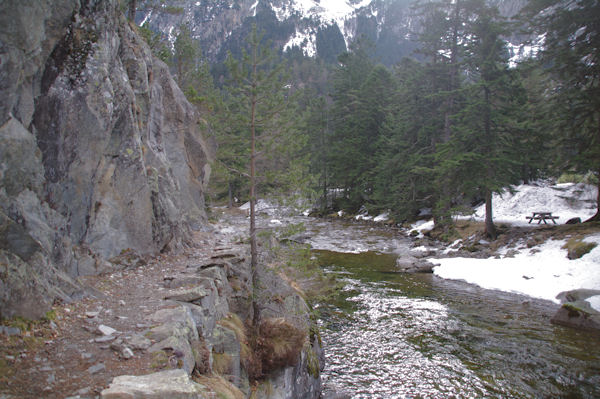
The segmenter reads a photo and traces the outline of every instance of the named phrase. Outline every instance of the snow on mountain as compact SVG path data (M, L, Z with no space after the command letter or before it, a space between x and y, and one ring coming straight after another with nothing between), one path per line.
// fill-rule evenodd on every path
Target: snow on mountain
M314 29L306 29L304 30L297 30L287 43L284 45L283 50L286 51L295 46L303 49L304 54L310 57L314 57L317 53L316 46L316 33Z
M357 35L364 34L376 43L385 23L393 20L393 24L387 27L388 32L398 32L398 39L391 42L403 42L410 22L405 20L411 0L391 0L387 1L371 0L239 0L171 0L156 7L141 7L136 16L136 22L140 25L147 23L151 29L162 33L173 44L181 25L187 25L195 38L199 40L204 54L213 62L222 61L227 50L232 50L242 42L252 23L257 23L259 29L265 29L269 40L284 50L288 50L297 45L308 56L317 56L317 35L320 34L320 42L335 43L340 33L347 47ZM326 32L329 37L324 37L323 31L330 27L337 28ZM385 19L388 12L393 13L393 18ZM328 52L332 47L325 45ZM394 48L387 52L395 52Z
M376 57L385 65L394 65L404 56L412 55L416 45L413 33L419 29L419 20L411 13L411 5L416 0L168 0L145 8L143 0L137 0L141 6L136 16L136 22L140 25L147 23L151 29L161 33L173 44L181 25L188 25L195 39L199 40L204 55L213 63L223 62L228 51L237 54L253 23L266 32L266 39L285 51L298 46L306 55L324 57L330 61L335 60L338 54L346 49L356 37L364 35L376 45ZM499 6L503 15L510 16L519 11L525 0L490 0ZM532 51L520 46L520 38L511 38L511 51L515 62Z

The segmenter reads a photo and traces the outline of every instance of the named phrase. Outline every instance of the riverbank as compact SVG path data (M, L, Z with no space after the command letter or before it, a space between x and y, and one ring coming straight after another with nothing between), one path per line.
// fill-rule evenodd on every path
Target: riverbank
M470 217L457 217L457 233L462 237L427 259L438 266L433 268L434 273L443 278L461 280L486 288L522 294L559 303L564 302L557 296L562 292L581 289L600 290L600 224L592 223L565 225L569 219L585 220L595 214L597 190L594 186L574 183L550 184L541 182L514 187L513 192L494 195L494 218L500 235L492 242L482 235L485 212L484 205L478 207ZM559 217L557 224L531 224L526 217L538 211L550 211ZM422 222L413 226L413 230L421 236L433 227L432 222ZM600 311L600 296L589 300L590 306ZM424 252L429 250L425 247L420 247Z

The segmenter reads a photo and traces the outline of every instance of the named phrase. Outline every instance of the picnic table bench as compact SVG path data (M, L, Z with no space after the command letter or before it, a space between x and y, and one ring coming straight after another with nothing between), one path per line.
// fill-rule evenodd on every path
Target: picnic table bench
M538 220L538 224L540 224L543 220L544 224L547 224L547 220L552 220L553 223L556 224L556 219L560 218L558 217L560 216L553 216L551 212L533 212L533 216L526 216L526 219L530 219L528 223L530 223L534 220Z

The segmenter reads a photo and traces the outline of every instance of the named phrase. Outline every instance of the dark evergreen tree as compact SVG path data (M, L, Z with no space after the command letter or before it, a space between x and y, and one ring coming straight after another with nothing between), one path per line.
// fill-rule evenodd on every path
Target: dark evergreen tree
M405 57L396 68L395 77L397 90L390 102L388 115L378 142L378 150L374 198L381 210L391 209L395 220L413 219L422 208L432 208L435 196L434 177L433 173L435 145L443 124L438 111L443 98L437 95L431 76L432 71L428 66Z
M416 51L424 56L430 71L434 92L442 100L436 107L443 121L443 125L438 135L434 137L435 143L446 143L451 140L453 129L453 117L460 108L458 103L462 85L461 73L465 68L465 56L466 48L471 38L470 25L476 5L474 0L440 0L418 3L414 10L424 20L419 37L420 48ZM437 199L434 214L436 225L447 229L452 223L451 214L452 196L451 182L438 178L435 195Z
M600 5L597 0L532 0L526 10L526 17L535 32L544 38L543 49L541 55L553 77L556 86L554 98L556 102L555 112L562 111L561 122L558 126L564 137L563 144L569 147L573 153L569 160L569 165L581 171L594 170L600 186ZM589 220L600 221L599 211ZM600 188L597 202L600 207Z
M334 73L333 92L334 105L332 109L333 133L329 158L332 181L335 186L344 190L341 207L350 210L356 210L362 205L369 202L373 192L373 180L376 163L376 145L387 115L387 106L394 91L393 80L389 71L381 65L374 66L369 56L365 42L358 41L349 52L339 56L340 66Z
M485 229L488 236L495 238L497 234L493 220L492 193L501 191L518 177L520 167L515 152L519 150L518 145L520 126L514 119L524 102L525 97L516 72L508 69L508 56L502 36L507 32L496 8L484 5L483 0L476 9L476 15L470 24L472 34L466 55L466 60L470 82L467 87L466 104L456 116L456 124L452 138L438 149L439 175L444 181L450 181L453 188L452 196L477 194L485 199L486 207Z
M346 51L346 46L344 38L336 24L321 27L317 32L315 42L318 57L328 63L332 64L336 62L339 55Z
M182 25L174 43L174 52L173 57L176 70L176 80L179 86L184 89L190 84L191 76L197 69L200 58L200 50L198 41L193 39L189 27L185 25Z

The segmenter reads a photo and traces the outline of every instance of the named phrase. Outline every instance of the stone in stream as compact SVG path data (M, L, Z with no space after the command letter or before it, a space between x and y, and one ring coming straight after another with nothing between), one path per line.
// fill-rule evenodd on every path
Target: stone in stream
M418 259L409 255L408 257L400 257L397 259L396 266L400 272L411 273L433 273L433 269L436 265L424 259Z
M203 386L192 381L186 372L180 369L169 370L141 376L123 376L115 377L109 387L101 392L101 399L129 399L134 398L157 399L169 398L170 399L200 399L209 397Z
M593 330L600 331L600 312L595 311L586 301L577 301L563 304L556 314L552 317L551 322L554 324L585 330Z
M576 289L568 291L562 292L556 297L563 303L561 307L552 318L551 321L554 324L585 330L595 330L600 331L600 312L594 309L586 299L600 295L600 290L586 289Z

